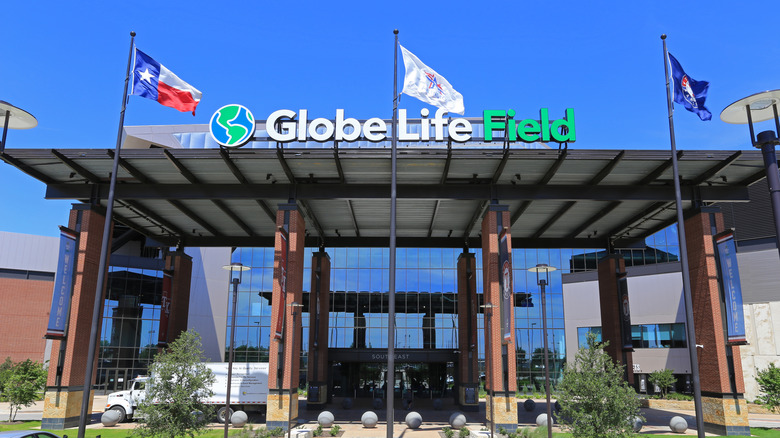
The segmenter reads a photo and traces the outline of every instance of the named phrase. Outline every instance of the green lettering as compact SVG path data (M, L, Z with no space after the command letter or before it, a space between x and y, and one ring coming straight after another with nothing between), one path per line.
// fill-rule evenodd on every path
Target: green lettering
M566 111L566 116L562 119L555 120L552 124L551 131L552 138L557 142L574 142L576 139L575 122L573 109L569 108Z
M533 119L523 119L518 125L517 132L521 141L529 143L535 142L539 140L539 135L541 131L539 122Z
M501 110L483 110L483 119L484 135L485 141L492 141L493 137L493 130L498 129L502 130L506 128L503 122L493 120L493 117L500 117L502 118L506 116L506 112Z
M516 114L515 110L511 109L507 111L507 116L508 114L506 130L510 141L517 141L516 122L513 118Z
M542 141L546 142L550 142L550 136L549 117L547 108L541 108L540 111L541 133L542 137Z

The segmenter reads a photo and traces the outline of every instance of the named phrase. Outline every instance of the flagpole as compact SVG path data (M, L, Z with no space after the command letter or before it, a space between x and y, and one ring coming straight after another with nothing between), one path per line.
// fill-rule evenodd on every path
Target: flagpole
M396 28L393 32L395 36L394 41L394 70L392 127L391 148L391 194L390 217L389 266L388 321L388 347L386 383L387 391L387 417L386 438L393 438L394 414L394 369L395 365L394 356L395 330L395 298L396 256L396 205L397 163L396 159L397 137L397 111L398 107L397 76L398 31Z
M98 334L100 311L102 303L109 252L109 244L111 240L111 235L113 216L113 207L123 127L127 98L127 92L134 45L134 38L137 33L130 31L131 39L120 116L117 138L109 189L102 239L101 252L99 262L97 283L94 302L91 328L83 390L82 406L79 421L78 438L84 438L85 434L86 423L91 414L89 410L89 405Z
M685 304L688 341L688 350L690 358L693 386L696 424L698 437L704 438L705 434L704 430L698 359L696 349L696 343L689 269L686 238L684 224L676 145L673 117L673 106L669 78L668 52L666 42L666 34L661 34L663 45L668 115L672 157L678 232L683 283L683 292Z

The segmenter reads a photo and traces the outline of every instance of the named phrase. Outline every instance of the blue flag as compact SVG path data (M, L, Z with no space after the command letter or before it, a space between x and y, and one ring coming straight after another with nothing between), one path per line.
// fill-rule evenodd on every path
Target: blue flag
M671 69L673 84L673 100L677 103L682 105L688 110L695 113L704 121L711 120L712 115L708 109L704 106L708 90L709 82L705 81L696 81L687 75L678 61L668 52L669 62Z

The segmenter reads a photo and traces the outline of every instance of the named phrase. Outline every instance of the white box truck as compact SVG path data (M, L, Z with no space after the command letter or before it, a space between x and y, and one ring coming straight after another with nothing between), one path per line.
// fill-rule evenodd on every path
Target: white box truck
M230 411L242 410L247 412L258 411L264 414L267 403L268 393L268 363L233 363L231 384ZM108 395L105 411L114 410L118 412L121 421L132 419L140 402L146 398L146 385L149 380L149 376L138 376L130 382L131 386L129 390L112 393ZM217 406L217 420L224 424L226 403L228 363L204 363L214 374L215 380L211 388L214 394L206 399L206 404Z

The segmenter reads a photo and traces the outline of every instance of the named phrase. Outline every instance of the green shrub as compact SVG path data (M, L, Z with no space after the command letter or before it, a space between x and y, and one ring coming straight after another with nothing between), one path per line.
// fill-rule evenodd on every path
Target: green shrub
M322 436L323 432L322 426L320 425L318 425L316 429L313 432L313 436L316 437Z
M334 437L337 436L340 430L341 429L339 425L335 425L331 428L330 433L330 435Z
M757 370L756 379L762 394L756 399L758 401L774 412L780 413L780 368L775 367L774 363L770 363L768 368L763 370Z
M669 369L665 369L652 372L648 378L649 383L658 386L661 390L661 398L665 398L669 387L676 383L676 379L673 374L673 370Z
M28 360L13 364L11 368L3 372L7 375L4 383L3 394L9 403L9 421L14 421L16 414L22 406L29 407L39 398L38 393L45 389L46 382L48 373L43 364L27 359Z
M277 427L273 429L268 430L271 437L283 437L285 436L285 432L281 427Z
M459 434L460 437L463 438L468 438L471 434L471 430L466 427L464 425L464 427L460 429Z
M446 438L452 438L454 435L454 431L448 426L443 428L443 433L444 433Z
M676 393L671 393L667 394L666 398L670 400L687 401L691 401L693 400L693 396L688 394Z
M573 363L563 369L563 378L558 388L559 396L558 400L562 407L559 419L570 430L575 438L585 437L596 438L624 437L633 435L632 425L626 420L639 414L640 403L635 391L624 379L623 367L614 363L610 357L603 349L606 343L597 343L594 334L588 333L587 344L579 349Z

